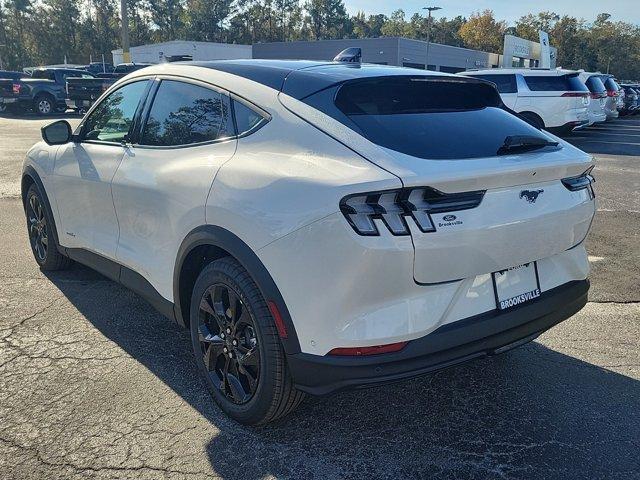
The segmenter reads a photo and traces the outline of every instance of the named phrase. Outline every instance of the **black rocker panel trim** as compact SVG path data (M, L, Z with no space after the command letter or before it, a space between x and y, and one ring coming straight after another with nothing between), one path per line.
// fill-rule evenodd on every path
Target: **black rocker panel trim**
M217 247L227 252L232 256L245 268L256 283L264 299L274 301L278 308L286 327L288 335L286 339L280 338L286 354L300 353L300 347L295 328L286 304L275 282L266 268L251 248L238 237L222 227L211 225L204 225L194 229L187 235L178 252L174 273L174 299L180 299L180 273L187 255L196 247L205 245ZM175 308L176 320L179 324L187 326L188 322L184 318L179 301L175 301Z
M174 304L162 296L146 279L136 272L112 260L90 251L80 248L63 248L65 254L70 258L100 273L110 279L119 283L128 288L143 298L161 314L171 320L175 320Z

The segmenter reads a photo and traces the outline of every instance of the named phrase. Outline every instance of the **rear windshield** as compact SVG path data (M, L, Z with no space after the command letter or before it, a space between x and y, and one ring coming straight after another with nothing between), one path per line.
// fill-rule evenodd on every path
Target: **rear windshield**
M383 147L420 158L429 159L459 159L495 156L507 137L520 135L550 140L542 132L505 110L496 89L488 83L471 80L461 81L430 77L381 77L354 81L328 89L306 98L305 102L326 113L373 142Z
M53 71L41 70L36 70L32 72L32 76L35 80L36 79L55 80L55 75Z
M592 93L606 93L606 89L602 81L599 77L593 76L586 79L586 85Z
M618 91L619 87L615 81L612 77L607 77L603 80L605 88L609 91Z
M530 91L582 91L587 92L589 91L585 84L575 75L544 75L546 76L525 75L524 78Z

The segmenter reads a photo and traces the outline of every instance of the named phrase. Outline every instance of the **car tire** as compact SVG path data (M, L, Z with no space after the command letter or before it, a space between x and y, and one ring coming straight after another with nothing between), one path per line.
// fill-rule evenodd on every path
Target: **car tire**
M295 409L304 398L304 393L295 389L286 361L285 354L272 315L257 285L247 271L234 258L227 257L213 261L203 269L195 283L190 305L190 327L193 350L198 368L214 400L227 415L244 425L262 425L281 418Z
M532 112L523 112L518 115L522 118L527 122L536 128L541 129L545 128L544 122L541 117L536 114Z
M53 232L54 226L52 214L49 209L43 193L38 186L34 183L29 188L26 195L25 210L29 240L33 255L41 270L46 271L64 270L70 266L72 262L69 258L62 254Z
M40 116L46 116L55 113L56 109L55 102L54 98L50 95L46 94L40 94L35 97L33 104L33 107L36 114Z

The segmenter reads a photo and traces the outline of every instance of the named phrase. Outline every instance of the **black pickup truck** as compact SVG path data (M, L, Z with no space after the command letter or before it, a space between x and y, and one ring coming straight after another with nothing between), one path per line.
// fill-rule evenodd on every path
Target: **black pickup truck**
M66 85L67 79L76 77L87 78L94 78L94 75L82 70L63 68L37 68L32 70L31 77L27 75L17 80L0 80L0 91L5 103L12 103L14 110L22 112L32 110L39 115L46 115L66 111Z
M11 112L12 114L15 109L18 95L21 88L19 80L27 75L22 72L0 70L0 113Z
M66 89L67 97L66 102L66 106L83 115L89 107L117 80L132 72L150 65L146 63L128 63L117 65L112 73L98 73L95 78L72 78L68 79Z

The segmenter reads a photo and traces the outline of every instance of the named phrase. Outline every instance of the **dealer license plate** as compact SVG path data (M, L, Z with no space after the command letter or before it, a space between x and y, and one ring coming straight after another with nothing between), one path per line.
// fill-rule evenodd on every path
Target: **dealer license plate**
M521 305L529 302L538 298L541 294L537 270L537 266L535 262L525 264L506 269L492 274L498 309L503 310Z

